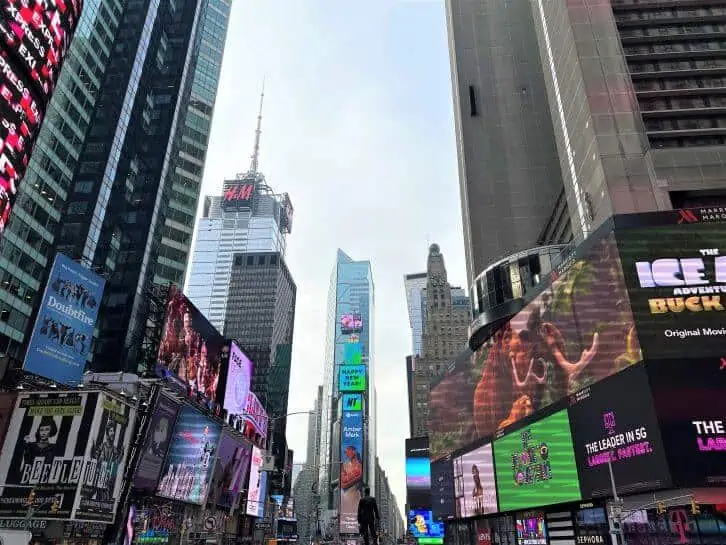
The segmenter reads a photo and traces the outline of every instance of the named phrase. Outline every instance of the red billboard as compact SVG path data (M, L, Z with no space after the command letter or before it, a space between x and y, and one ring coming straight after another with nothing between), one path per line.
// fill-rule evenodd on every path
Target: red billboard
M0 0L0 235L5 229L32 151L45 110L59 76L62 64L82 10L82 0Z

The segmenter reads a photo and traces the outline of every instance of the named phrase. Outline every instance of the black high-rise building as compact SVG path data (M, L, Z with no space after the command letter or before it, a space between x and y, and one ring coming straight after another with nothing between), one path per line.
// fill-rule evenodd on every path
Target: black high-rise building
M296 286L280 252L235 253L230 279L224 333L226 337L237 339L241 347L254 363L252 389L266 408L271 419L269 432L273 437L273 452L278 470L285 468L286 441L285 436L293 334L296 298ZM276 472L271 479L271 493L285 493L285 487L281 472Z
M153 285L183 284L188 259L230 9L231 0L129 0L126 6L91 126L83 146L69 192L65 218L55 241L58 250L89 265L106 276L107 284L100 314L92 367L97 370L137 370L148 311L149 293Z

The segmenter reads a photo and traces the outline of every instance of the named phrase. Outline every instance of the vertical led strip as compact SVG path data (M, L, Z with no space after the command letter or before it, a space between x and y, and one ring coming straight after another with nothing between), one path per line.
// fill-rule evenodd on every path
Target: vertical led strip
M561 97L559 79L556 72L552 50L549 35L549 31L544 12L543 4L542 0L537 0L538 10L542 26L549 66L552 77L557 107L558 117L563 133L568 162L569 171L572 179L580 224L584 238L588 236L590 232L589 221L586 214L583 201L583 191L580 185L574 164L574 156L571 145L569 133L565 118Z

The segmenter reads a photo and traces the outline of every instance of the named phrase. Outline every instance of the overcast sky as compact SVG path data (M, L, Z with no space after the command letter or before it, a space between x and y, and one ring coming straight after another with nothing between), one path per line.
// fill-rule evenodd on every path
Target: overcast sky
M322 384L328 283L338 247L357 260L371 259L376 290L375 362L378 397L378 454L402 509L405 502L404 442L409 433L404 357L411 352L411 340L403 283L403 274L424 271L429 243L440 243L452 284L465 285L465 278L448 55L443 0L234 0L204 179L203 194L219 194L223 179L248 169L261 84L266 79L260 168L275 191L289 193L295 210L292 233L288 239L287 262L298 289L289 404L289 412L311 410L317 384ZM293 416L288 419L288 439L299 463L305 452L307 416Z

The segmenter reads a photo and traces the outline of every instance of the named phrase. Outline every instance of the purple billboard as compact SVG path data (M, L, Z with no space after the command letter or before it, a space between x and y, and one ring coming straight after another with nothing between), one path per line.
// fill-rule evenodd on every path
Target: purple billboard
M239 493L243 490L250 464L252 446L241 439L223 432L217 452L217 460L210 489L209 502L226 509L237 506Z
M231 415L241 415L245 413L252 378L253 364L246 354L241 350L235 341L230 342L229 360L226 371L226 375L223 388L218 393L218 402L221 401L222 407ZM224 396L220 400L221 394Z

